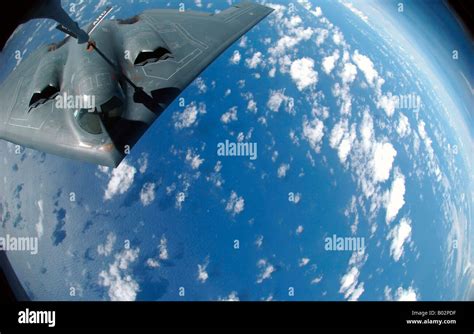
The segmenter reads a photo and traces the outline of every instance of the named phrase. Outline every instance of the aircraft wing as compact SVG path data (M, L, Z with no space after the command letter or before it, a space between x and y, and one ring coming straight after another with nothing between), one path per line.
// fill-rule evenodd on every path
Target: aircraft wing
M0 138L24 146L65 157L113 167L117 167L144 133L168 106L197 76L234 42L274 10L267 7L250 3L236 5L217 14L188 11L182 12L171 10L149 10L129 19L105 21L90 35L97 47L92 51L68 39L56 45L41 48L20 64L0 87L0 100L3 106L0 110Z

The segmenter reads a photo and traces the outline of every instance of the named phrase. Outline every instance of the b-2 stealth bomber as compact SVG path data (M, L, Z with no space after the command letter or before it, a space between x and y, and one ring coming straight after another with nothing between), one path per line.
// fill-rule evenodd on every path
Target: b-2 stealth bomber
M75 35L65 27L57 27L70 35L60 43L41 47L19 65L0 86L0 139L44 152L104 166L117 167L140 138L160 115L201 72L232 44L273 11L268 7L251 3L241 3L216 14L187 11L155 9L146 11L128 19L103 20L103 14L87 30L89 37L88 46L74 41Z

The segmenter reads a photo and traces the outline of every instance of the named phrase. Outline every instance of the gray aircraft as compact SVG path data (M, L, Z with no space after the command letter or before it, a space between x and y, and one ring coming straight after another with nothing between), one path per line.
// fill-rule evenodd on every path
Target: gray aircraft
M216 14L174 10L148 10L129 19L103 20L110 10L106 10L87 30L89 41L86 46L73 40L80 37L64 25L57 28L70 35L60 43L42 47L21 63L0 86L0 138L22 146L65 157L111 167L117 167L145 132L169 105L199 74L233 43L273 11L271 8L251 3L242 3Z

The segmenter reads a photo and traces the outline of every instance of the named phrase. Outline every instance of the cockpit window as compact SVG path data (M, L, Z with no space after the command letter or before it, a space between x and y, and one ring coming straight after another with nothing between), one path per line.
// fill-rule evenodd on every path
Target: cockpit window
M88 109L81 109L75 112L75 117L78 123L83 130L91 134L97 135L103 132L101 124L101 119L97 112L92 112Z

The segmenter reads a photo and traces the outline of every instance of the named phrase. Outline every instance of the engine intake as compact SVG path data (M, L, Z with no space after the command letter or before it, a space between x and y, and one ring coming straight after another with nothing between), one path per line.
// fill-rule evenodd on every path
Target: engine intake
M165 48L161 47L159 47L159 48L153 51L141 51L137 56L135 60L134 64L138 66L143 66L149 63L155 62L168 59L172 57L171 52Z
M29 106L31 108L36 108L40 105L44 104L45 102L49 100L54 99L59 92L59 88L55 86L50 84L45 87L39 91L34 93L33 94L30 101Z
M157 32L150 30L146 30L136 35L130 35L125 38L125 42L126 50L130 50L130 61L136 66L144 66L150 63L165 60L174 57L168 46Z
M59 77L55 65L51 63L40 62L40 63L33 77L32 82L31 98L29 104L30 109L35 108L45 103L49 100L54 99L60 91L60 86Z

